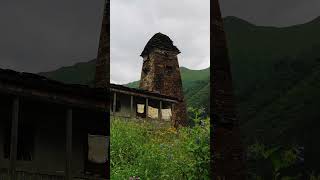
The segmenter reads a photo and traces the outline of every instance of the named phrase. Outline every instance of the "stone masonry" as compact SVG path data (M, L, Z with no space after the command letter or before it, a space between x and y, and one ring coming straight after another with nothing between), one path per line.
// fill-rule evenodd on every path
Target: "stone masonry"
M213 59L211 67L211 83L213 87L213 100L211 105L212 109L212 135L211 139L213 143L211 145L211 154L213 162L213 179L242 180L244 180L246 176L245 172L243 146L242 146L238 120L236 117L235 104L233 94L232 80L225 31L224 33L223 22L219 6L218 0L213 0L213 18L211 22L213 26Z
M180 103L174 105L172 112L172 122L175 127L177 127L180 125L185 126L188 124L187 115L186 104L184 100L180 70L177 56L180 52L178 48L174 46L172 40L167 36L161 33L157 33L149 40L141 54L143 58L143 65L141 75L140 84L140 88L146 90L177 98L180 100Z
M96 68L94 82L95 83L95 87L100 87L104 88L105 87L109 87L109 83L110 75L109 71L110 67L110 55L109 51L110 43L110 13L110 0L105 0L105 5L102 23L101 30L99 45L98 54L96 62Z

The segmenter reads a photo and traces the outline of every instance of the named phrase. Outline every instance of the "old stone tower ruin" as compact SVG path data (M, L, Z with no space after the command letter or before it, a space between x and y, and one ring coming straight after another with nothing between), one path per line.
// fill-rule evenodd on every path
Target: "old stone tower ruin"
M95 87L103 88L105 87L109 87L109 83L110 75L109 71L110 67L110 56L109 52L110 40L110 27L109 29L110 23L110 0L105 0L105 5L103 17L102 22L99 44L98 54L96 62L96 68L94 80ZM108 11L108 16L107 14Z
M179 103L174 105L172 112L172 121L175 127L180 125L184 126L187 125L187 117L186 104L184 100L180 70L177 56L180 52L178 48L174 46L172 40L168 36L161 33L156 33L148 42L145 47L140 56L143 57L143 65L141 75L140 84L140 88L145 90L159 93L165 95L174 97L179 99Z
M233 91L231 71L227 45L226 36L223 25L223 21L220 10L218 0L213 0L213 18L210 23L213 23L213 58L211 66L211 83L213 87L213 100L211 105L212 109L212 134L211 139L213 139L213 143L211 143L211 154L213 162L212 170L213 174L213 179L242 180L246 180L246 174L244 164L244 155L243 146L241 142L241 136L239 126L239 122L236 116L235 104Z

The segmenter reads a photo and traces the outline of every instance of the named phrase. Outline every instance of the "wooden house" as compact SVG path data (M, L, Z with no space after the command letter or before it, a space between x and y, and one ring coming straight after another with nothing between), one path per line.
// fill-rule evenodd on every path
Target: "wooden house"
M179 103L179 99L174 97L168 96L158 93L144 90L140 89L130 88L122 85L110 84L110 115L116 117L126 118L133 119L144 119L155 120L159 122L167 122L171 125L172 115L172 110L175 104Z
M108 158L109 117L107 100L107 88L91 88L86 86L76 85L70 85L50 80L38 75L27 73L21 73L9 70L4 70L0 69L0 76L0 179L23 179L28 178L35 179L38 177L42 179L64 179L97 177L106 178L108 174ZM95 141L101 142L101 138L106 142L98 144Z
M9 70L0 69L0 180L49 179L75 179L79 180L84 179L109 179L110 175L109 164L109 121L109 90L108 85L109 81L108 77L110 29L108 27L110 21L109 10L109 0L106 1L101 30L100 43L98 53L94 88L87 86L66 84L48 79L39 75L28 73L22 73Z

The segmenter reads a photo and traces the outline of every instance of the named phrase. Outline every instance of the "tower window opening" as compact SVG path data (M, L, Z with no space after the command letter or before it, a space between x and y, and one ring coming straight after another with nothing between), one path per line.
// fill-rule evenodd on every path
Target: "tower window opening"
M167 74L171 74L173 71L173 67L171 66L166 66L166 68L165 69Z

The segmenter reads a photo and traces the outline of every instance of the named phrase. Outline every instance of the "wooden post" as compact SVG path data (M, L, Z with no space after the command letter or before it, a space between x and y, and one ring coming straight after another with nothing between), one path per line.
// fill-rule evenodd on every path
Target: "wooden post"
M73 113L71 108L70 107L67 111L66 126L66 156L66 167L65 172L66 180L71 180L72 178L72 171L71 167L72 159L72 125Z
M10 176L12 180L16 180L16 166L17 152L18 136L19 110L19 97L15 97L13 101L12 112L12 118L11 135L10 154Z
M114 92L113 103L113 114L115 114L116 110L116 100L117 96L116 92Z
M162 101L160 101L158 113L158 117L161 122L162 119Z
M131 94L130 105L130 116L132 119L133 115L133 97Z
M171 122L173 119L173 115L174 107L174 103L172 103L171 106Z
M146 103L145 101L146 107L146 119L148 119L148 111L149 113L148 104L148 98L146 98Z

